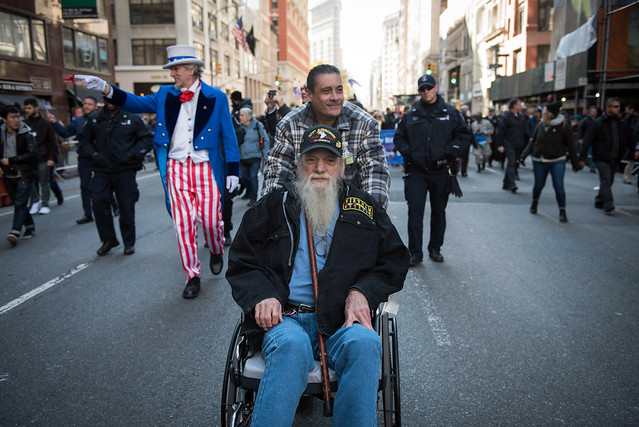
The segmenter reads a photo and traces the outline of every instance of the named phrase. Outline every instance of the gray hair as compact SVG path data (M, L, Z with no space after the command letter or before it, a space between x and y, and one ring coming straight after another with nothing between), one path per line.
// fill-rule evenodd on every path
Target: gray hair
M240 109L240 113L244 113L248 118L252 120L254 117L254 113L252 109L248 107L244 107Z
M201 79L203 72L203 67L199 65L195 64L184 64L186 65L182 65L187 69L195 70L194 71L194 76L199 79Z

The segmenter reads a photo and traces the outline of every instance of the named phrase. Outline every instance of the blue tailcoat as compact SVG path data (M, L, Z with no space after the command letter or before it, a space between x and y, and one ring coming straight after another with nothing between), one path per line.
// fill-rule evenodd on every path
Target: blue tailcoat
M232 175L239 176L239 149L226 95L218 89L210 86L202 81L196 109L193 146L194 150L208 150L210 164L216 183L221 194L225 191L225 175ZM161 86L156 93L142 97L123 91L112 85L114 91L110 102L134 113L156 113L156 121L154 139L154 146L163 185L165 192L167 209L171 215L171 211L166 182L166 175L168 156L171 139L178 117L181 105L179 99L180 91L172 86ZM225 200L222 194L221 201Z

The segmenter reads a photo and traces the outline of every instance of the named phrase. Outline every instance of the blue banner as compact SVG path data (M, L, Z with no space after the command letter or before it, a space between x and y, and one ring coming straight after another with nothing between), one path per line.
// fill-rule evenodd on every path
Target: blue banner
M386 151L387 161L389 165L403 165L403 158L399 152L396 152L394 158L389 158L389 154L395 146L393 141L395 133L395 129L391 130L380 130L380 138L383 145Z

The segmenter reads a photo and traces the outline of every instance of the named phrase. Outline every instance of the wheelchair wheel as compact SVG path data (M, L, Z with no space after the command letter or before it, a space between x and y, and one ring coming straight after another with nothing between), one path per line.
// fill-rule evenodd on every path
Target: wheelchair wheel
M241 319L235 328L229 349L226 361L223 382L221 405L221 427L250 426L251 422L253 406L255 398L255 392L241 387L241 359L244 355L241 354L241 342L244 338L240 334Z
M390 317L385 312L380 318L380 329L383 353L382 360L382 396L384 423L386 427L397 427L401 426L400 389L398 343L396 321L395 317Z

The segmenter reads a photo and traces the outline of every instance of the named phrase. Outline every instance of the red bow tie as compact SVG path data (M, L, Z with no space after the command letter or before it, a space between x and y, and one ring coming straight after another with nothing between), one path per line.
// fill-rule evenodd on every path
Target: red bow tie
M185 90L187 91L182 92L179 97L180 102L187 102L192 100L195 93L189 90Z

